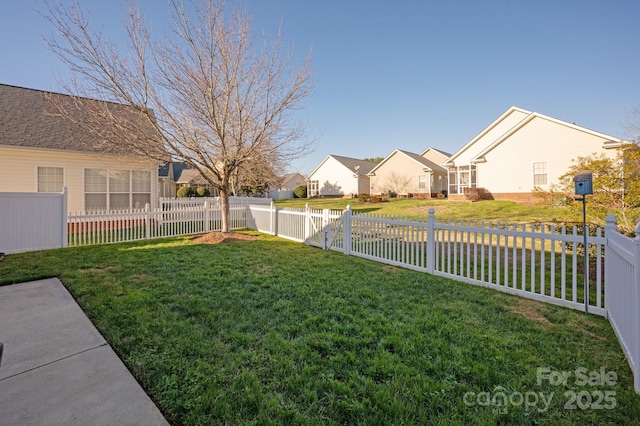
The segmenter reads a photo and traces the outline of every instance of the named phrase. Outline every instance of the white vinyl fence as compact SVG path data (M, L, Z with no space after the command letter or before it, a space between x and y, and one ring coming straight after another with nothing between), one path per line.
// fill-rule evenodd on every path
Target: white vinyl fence
M0 252L8 254L47 249L60 248L66 246L67 237L66 232L67 193L66 189L61 193L16 193L4 192L0 193Z
M200 234L221 229L221 215L219 206L210 204L206 200L202 205L174 208L166 210L158 209L151 209L148 204L144 210L101 213L73 213L68 215L68 246L75 246L123 242L150 239ZM230 205L230 211L231 229L242 229L247 227L247 207L243 205Z
M169 198L161 197L159 200L159 208L162 210L174 210L186 207L203 207L206 201L210 207L220 206L220 197L209 197ZM270 198L258 197L239 197L231 196L229 199L229 204L237 206L260 205L269 205L273 202Z
M606 218L605 235L607 236L605 262L605 293L606 307L608 318L620 342L634 374L634 383L636 392L640 392L640 222L636 229L636 238L629 238L617 232L615 218L612 214Z

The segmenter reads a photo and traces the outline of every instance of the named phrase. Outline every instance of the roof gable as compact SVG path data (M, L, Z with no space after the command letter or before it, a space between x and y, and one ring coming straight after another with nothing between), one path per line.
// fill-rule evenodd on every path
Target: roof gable
M451 156L452 154L433 147L427 147L421 154L420 152L420 156L424 156L426 154L431 151L433 151L441 155L446 158L452 157Z
M532 114L532 112L513 106L504 113L460 149L453 154L443 165L453 165L455 160L463 154L474 148L481 150L496 139L504 134L527 117ZM485 141L487 145L476 147L477 143L484 144ZM487 138L490 142L486 142Z
M366 176L372 169L379 164L374 162L347 157L339 156L330 154L325 157L321 163L307 176L307 179L317 172L331 157L333 159L346 168L351 172L358 176Z
M604 139L603 143L605 148L615 148L626 142L621 139L617 138L598 132L573 124L557 119L534 112L526 118L477 154L472 160L472 162L483 162L484 156L535 120L545 120L553 123L556 125L567 127L579 132L583 132Z
M415 162L427 171L439 171L444 172L447 170L435 163L417 154L405 151L399 149L395 149L392 153L387 156L384 160L376 165L369 173L369 175L373 175L377 169L384 167L384 164L388 162L392 157L398 155L402 155L410 159Z

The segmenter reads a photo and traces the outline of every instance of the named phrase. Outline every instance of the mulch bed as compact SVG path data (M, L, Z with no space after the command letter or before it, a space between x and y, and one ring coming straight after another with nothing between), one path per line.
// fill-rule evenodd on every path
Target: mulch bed
M226 243L241 242L254 241L259 237L240 233L233 233L211 232L209 233L192 238L192 241L204 244L213 244Z

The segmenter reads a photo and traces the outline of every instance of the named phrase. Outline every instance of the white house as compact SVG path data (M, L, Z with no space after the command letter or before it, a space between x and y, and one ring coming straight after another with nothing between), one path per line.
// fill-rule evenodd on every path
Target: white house
M534 112L527 111L516 107L511 107L485 129L455 153L443 165L449 169L449 199L464 199L464 192L469 188L477 187L486 189L497 199L507 199L517 201L529 201L533 199L532 191L536 187L546 190L553 184L558 182L559 177L568 171L573 159L599 153L615 158L617 148L626 141L620 139Z
M448 158L450 154L428 147L421 155L397 149L390 154L369 173L371 180L371 194L382 194L393 193L401 195L426 198L435 197L447 190L447 169L441 166Z
M370 178L368 174L378 163L368 161L334 155L329 155L306 177L307 185L307 194L308 198L321 196L324 197L352 197L361 194L368 194L370 190Z
M68 212L141 208L146 204L156 205L158 190L158 162L133 155L124 147L104 146L91 134L64 118L52 114L52 97L61 102L73 103L71 96L0 84L0 159L2 159L3 177L0 181L0 192L61 192L66 185L68 189ZM121 105L111 104L117 106L113 111L130 114L132 112Z

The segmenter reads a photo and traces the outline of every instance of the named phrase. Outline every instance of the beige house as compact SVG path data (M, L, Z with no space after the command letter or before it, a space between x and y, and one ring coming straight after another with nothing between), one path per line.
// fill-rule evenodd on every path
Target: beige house
M309 198L314 197L352 197L361 194L368 194L370 190L370 178L368 173L379 163L334 155L328 155L312 172L306 179L307 183L307 195Z
M553 184L558 183L559 177L568 171L573 159L599 153L612 157L616 157L616 148L626 141L534 112L527 111L516 107L511 107L479 134L450 157L443 165L449 170L449 199L464 199L464 193L469 188L477 187L487 189L495 199L505 199L524 202L533 200L533 191L535 187L546 190Z
M51 114L52 106L50 101L52 97L62 102L72 102L71 96L57 94L47 94L43 91L0 84L0 156L3 168L3 177L0 181L0 192L61 192L65 186L68 190L68 211L73 212L143 208L146 203L156 206L158 191L158 162L131 155L124 149L98 147L93 141L93 136L80 129L69 120Z
M408 196L428 198L438 196L447 190L447 169L441 166L448 158L448 154L433 148L428 148L421 155L397 149L390 154L369 173L370 178L371 194L395 194L401 196Z
M285 190L295 190L299 186L307 184L304 177L302 174L295 172L297 173L292 173L286 174L281 177L281 181L279 187L276 189Z

